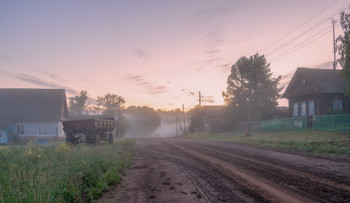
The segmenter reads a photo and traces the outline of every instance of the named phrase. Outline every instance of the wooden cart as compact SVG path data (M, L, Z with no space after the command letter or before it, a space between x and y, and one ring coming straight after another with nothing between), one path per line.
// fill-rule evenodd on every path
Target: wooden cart
M108 141L111 145L113 142L113 131L115 128L115 120L99 119L83 119L81 120L77 120L63 121L63 128L66 134L66 142L69 142L73 144L84 143L97 145L101 145L101 141Z

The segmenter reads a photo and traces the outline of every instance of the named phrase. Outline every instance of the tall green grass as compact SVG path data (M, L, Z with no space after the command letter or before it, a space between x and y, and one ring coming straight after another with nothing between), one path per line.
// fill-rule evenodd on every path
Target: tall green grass
M123 152L119 146L113 145L107 145L98 147L82 145L80 146L72 146L64 143L58 144L39 145L31 142L26 146L4 147L0 148L0 203L7 202L83 202L98 198L110 187L108 186L120 181L120 174L122 170L130 164L133 154L129 152ZM126 140L128 146L135 141ZM122 145L122 142L117 141L118 145Z
M275 148L291 150L300 152L311 153L315 153L323 155L331 156L336 155L341 155L350 156L350 132L330 132L310 130L307 131L302 131L280 132L258 133L253 133L249 136L245 136L245 134L236 132L219 133L215 133L211 134L206 132L200 133L202 134L196 133L188 134L187 137L191 138L221 141L242 143L247 144L258 146L274 147Z

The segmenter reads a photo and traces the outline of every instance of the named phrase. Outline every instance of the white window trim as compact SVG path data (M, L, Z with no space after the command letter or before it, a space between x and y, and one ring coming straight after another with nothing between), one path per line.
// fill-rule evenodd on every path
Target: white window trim
M16 127L16 134L19 135L24 135L24 124L17 124Z
M297 103L293 103L293 116L296 117L299 115L299 110L298 107L299 109L299 104Z
M312 101L310 101L308 102L309 108L308 115L313 116L315 115L315 103L313 99ZM310 107L311 102L312 103L313 104L311 109ZM311 115L311 111L312 109L312 113Z
M47 126L46 124L38 124L38 136L47 136L48 135L48 131Z
M300 116L306 116L307 114L307 109L306 102L301 102L300 105L301 103L301 107ZM306 108L303 108L303 104L304 106Z

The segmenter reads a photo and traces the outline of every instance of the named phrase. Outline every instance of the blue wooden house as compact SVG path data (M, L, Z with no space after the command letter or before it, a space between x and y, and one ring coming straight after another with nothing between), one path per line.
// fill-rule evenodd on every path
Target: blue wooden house
M68 119L68 109L66 100L65 89L17 89L11 88L9 89L0 89L0 132L3 132L3 138L0 137L0 143L11 139L11 137L15 136L21 139L31 139L35 138L39 140L49 140L65 136L64 134L62 122L63 121Z
M0 129L0 145L7 145L8 143L7 133L7 129Z

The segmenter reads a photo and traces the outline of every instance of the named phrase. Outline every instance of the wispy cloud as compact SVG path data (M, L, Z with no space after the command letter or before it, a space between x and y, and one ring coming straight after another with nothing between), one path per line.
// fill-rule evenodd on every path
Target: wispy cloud
M137 85L142 86L145 91L145 93L153 95L157 95L166 93L169 91L167 87L162 85L159 85L149 81L147 81L143 75L139 75L131 74L123 78L125 80L131 81L136 83Z
M212 96L202 96L201 102L202 101L204 103L215 103L214 97Z
M135 56L139 58L144 61L148 60L150 58L150 54L148 54L145 50L138 48L136 48L134 52Z
M44 80L35 76L23 73L17 74L12 73L3 71L0 71L0 73L4 74L15 79L22 81L39 86L40 87L51 88L64 89L70 94L78 94L78 91L65 86L63 86L59 84Z
M327 62L326 62L312 66L310 67L313 68L325 69L329 69L333 68L333 61L329 61Z
M41 73L47 76L56 81L61 82L67 82L67 80L58 75L51 72L47 70L38 69L34 69L34 71Z
M190 96L195 96L195 92L189 91L188 94Z

